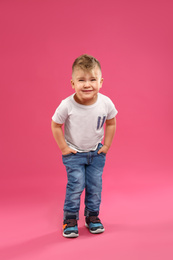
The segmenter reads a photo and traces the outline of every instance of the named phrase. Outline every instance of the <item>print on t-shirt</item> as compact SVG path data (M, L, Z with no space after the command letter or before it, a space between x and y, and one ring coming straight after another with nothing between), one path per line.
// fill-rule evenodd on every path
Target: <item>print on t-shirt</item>
M106 116L100 117L102 116L98 116L97 125L97 130L101 129L103 126L105 122L106 118Z

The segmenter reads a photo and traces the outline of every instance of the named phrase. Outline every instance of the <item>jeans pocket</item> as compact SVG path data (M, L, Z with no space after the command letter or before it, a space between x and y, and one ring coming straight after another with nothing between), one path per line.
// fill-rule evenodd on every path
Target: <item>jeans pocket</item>
M100 155L106 156L106 153L102 152L101 151Z
M62 155L63 159L64 158L71 156L73 153L68 153L70 154Z

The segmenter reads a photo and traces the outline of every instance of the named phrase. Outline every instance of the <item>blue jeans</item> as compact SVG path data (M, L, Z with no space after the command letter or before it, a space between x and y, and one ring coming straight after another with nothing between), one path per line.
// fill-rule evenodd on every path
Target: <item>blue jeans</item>
M73 154L73 153L66 155L62 155L63 163L66 167L68 181L66 189L66 196L64 206L64 219L69 215L76 215L76 218L79 219L80 197L85 187L85 216L89 216L90 212L94 213L99 214L100 205L101 201L102 181L102 177L103 169L105 164L106 156L104 153L98 154L98 151L103 145L100 143L95 151L85 152Z

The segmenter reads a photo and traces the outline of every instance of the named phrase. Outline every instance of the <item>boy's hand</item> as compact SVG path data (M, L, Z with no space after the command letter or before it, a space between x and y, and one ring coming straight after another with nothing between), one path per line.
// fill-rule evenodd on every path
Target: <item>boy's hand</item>
M68 146L66 147L62 150L61 149L62 155L67 155L71 153L77 154L76 153L78 152L72 149Z
M106 154L108 152L109 148L105 145L104 144L98 152L98 154L102 153L102 152Z

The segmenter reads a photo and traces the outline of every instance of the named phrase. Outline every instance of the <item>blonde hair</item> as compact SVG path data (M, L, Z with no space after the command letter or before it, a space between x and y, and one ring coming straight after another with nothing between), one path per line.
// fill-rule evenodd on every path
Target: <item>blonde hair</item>
M101 72L101 67L100 63L97 59L90 55L85 54L83 55L82 55L75 59L75 60L72 66L72 74L73 72L75 67L78 67L84 70L90 70L92 69L97 65L99 68Z

